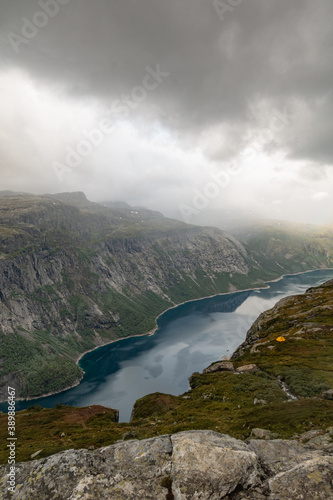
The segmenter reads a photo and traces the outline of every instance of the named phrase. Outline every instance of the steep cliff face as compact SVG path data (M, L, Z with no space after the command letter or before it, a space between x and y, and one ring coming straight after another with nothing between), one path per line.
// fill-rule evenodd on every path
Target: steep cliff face
M5 396L5 384L11 383L18 387L21 396L35 396L62 389L80 379L81 371L74 362L80 353L114 339L146 332L154 328L154 318L165 309L182 301L228 290L234 277L243 277L249 284L249 258L242 245L234 238L216 229L191 226L166 218L155 212L125 208L110 208L88 202L82 193L53 196L30 196L25 195L0 197L0 344L2 400Z

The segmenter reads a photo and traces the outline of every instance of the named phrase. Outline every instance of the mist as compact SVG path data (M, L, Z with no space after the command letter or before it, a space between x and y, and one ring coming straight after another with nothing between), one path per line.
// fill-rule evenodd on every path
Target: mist
M134 206L144 206L188 222L208 224L231 220L275 219L320 224L332 223L333 169L332 114L333 110L332 91L333 70L332 31L333 6L330 0L320 0L314 4L309 0L259 0L219 2L215 0L108 0L39 0L18 0L0 5L0 92L1 106L0 147L1 189L31 192L38 194L82 190L91 201L123 200Z

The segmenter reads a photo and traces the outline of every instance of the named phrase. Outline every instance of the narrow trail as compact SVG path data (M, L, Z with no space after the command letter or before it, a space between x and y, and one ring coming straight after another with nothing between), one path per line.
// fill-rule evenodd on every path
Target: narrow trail
M292 400L294 401L299 399L298 397L291 393L291 392L287 384L281 380L280 381L280 385L282 389L286 394L288 398L288 400Z

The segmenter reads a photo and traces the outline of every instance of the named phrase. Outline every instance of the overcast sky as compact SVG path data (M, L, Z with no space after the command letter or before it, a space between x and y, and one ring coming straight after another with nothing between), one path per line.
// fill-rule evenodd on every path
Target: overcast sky
M1 104L0 145L1 189L23 190L36 193L72 191L84 191L90 200L124 200L131 204L142 205L190 221L219 209L222 214L251 212L265 217L317 223L333 222L333 102L332 98L333 66L333 0L111 0L0 0L0 96Z

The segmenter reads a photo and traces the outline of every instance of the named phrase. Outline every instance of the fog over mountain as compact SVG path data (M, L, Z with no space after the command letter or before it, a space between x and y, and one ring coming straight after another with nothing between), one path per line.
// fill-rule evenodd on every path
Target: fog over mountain
M177 0L17 0L0 4L0 95L1 105L0 150L1 188L39 193L83 190L91 201L123 200L135 206L140 204L186 221L209 220L209 213L223 212L312 223L332 223L333 169L332 31L333 7L331 0Z

